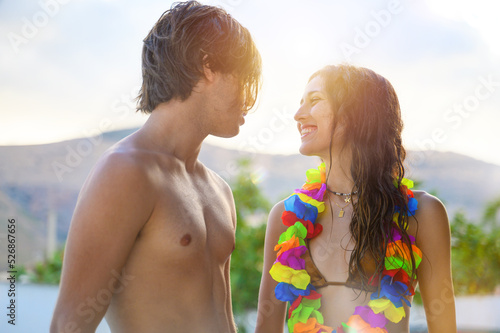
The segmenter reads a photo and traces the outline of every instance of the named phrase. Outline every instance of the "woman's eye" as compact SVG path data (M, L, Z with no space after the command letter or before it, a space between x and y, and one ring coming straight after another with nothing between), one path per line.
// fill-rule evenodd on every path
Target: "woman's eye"
M320 102L320 98L318 97L312 97L311 100L311 104L313 105L317 103L319 100Z

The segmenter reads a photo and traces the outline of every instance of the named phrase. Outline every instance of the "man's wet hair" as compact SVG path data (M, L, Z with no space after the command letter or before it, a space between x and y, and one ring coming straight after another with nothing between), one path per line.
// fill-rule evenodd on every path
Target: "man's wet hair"
M244 27L222 8L207 5L203 5L196 1L188 1L173 4L171 8L163 14L144 40L142 55L142 70L143 82L138 98L137 110L149 114L161 103L174 99L187 100L197 82L204 77L204 66L215 72L234 75L238 80L245 110L249 110L254 106L260 86L261 74L261 57L248 30Z

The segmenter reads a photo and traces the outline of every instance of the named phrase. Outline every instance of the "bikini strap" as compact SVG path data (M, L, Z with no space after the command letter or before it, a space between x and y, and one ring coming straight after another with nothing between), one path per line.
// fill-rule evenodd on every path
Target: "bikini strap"
M305 269L309 275L311 279L310 278L310 282L314 287L319 288L324 287L328 285L328 283L315 264L312 258L309 247L309 239L305 239L305 244L307 248L307 250L303 257L305 261Z

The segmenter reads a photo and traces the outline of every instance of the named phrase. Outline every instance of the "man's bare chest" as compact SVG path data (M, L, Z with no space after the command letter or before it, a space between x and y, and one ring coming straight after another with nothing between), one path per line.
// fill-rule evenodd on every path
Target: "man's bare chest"
M191 188L185 188L175 193L169 192L163 193L156 204L153 213L143 229L140 236L142 242L148 242L147 247L153 247L156 253L178 260L183 259L188 261L197 260L209 260L221 263L225 262L234 248L235 238L235 231L231 204L221 196L214 191L209 189L201 191Z

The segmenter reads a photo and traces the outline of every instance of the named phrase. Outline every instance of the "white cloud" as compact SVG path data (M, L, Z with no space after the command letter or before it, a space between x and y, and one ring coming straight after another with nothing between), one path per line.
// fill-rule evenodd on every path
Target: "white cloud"
M441 17L452 20L465 22L478 31L479 34L495 54L500 55L500 39L497 37L500 30L500 22L498 19L498 13L500 9L500 2L492 0L478 0L473 2L465 0L426 0L427 4L432 11Z

